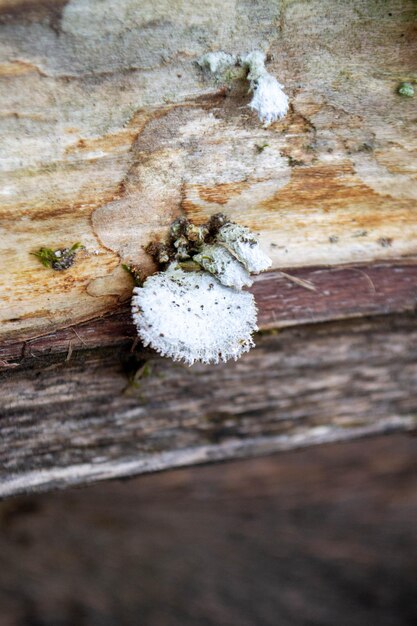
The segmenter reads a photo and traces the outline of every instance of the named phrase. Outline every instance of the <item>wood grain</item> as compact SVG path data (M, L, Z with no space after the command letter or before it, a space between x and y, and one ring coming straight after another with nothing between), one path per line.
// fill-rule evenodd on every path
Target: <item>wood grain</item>
M278 271L267 273L257 277L251 291L255 296L259 311L259 326L262 330L355 317L395 313L414 312L417 302L417 266L412 259L391 264L360 265L334 268L291 268L284 274ZM130 305L127 303L116 313L36 338L29 338L22 342L4 342L0 347L0 369L8 369L27 364L46 354L61 354L64 360L71 351L103 347L132 345L136 336L136 331L130 317Z
M51 356L32 361L27 369L2 373L0 463L2 468L0 490L2 496L80 484L182 466L237 458L378 434L409 430L415 428L417 369L416 355L417 333L414 317L388 317L300 327L258 336L256 348L237 362L212 367L199 365L188 368L142 351L131 354L126 348L88 351L72 354L69 360Z
M142 248L152 238L164 238L171 219L184 213L198 223L220 210L260 232L262 244L273 260L273 269L387 261L417 255L415 99L398 96L397 87L402 80L416 81L416 8L414 0L371 1L293 0L284 2L221 0L210 1L126 0L30 0L0 0L0 119L2 143L0 166L1 273L0 280L0 340L17 341L45 334L117 311L130 294L130 283L120 263L137 262L145 273L154 269ZM259 48L268 53L268 68L284 85L292 104L287 118L265 129L247 106L250 98L244 77L233 74L218 81L203 73L195 62L205 52L221 50L236 54ZM45 269L31 254L42 246L61 248L77 242L86 246L73 267L61 273Z

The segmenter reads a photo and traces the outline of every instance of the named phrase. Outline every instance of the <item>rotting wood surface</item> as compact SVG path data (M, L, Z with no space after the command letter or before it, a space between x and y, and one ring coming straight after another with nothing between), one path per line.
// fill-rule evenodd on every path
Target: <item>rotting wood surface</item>
M260 232L262 244L273 258L273 269L387 261L417 254L416 167L415 99L398 96L397 89L402 80L416 81L417 46L415 34L416 4L411 0L370 1L294 0L286 2L223 0L172 3L167 0L45 1L0 0L1 205L1 339L20 341L116 311L129 296L131 284L120 263L137 263L147 272L153 269L142 248L153 237L164 237L170 220L183 213L199 223L220 210ZM268 52L268 68L284 85L292 106L286 118L265 130L248 107L247 81L234 74L219 82L201 72L195 61L210 49L238 54L259 47ZM61 273L45 269L31 253L43 246L58 248L77 242L86 246L73 267Z
M335 268L292 268L284 273L278 271L265 273L257 277L252 289L259 309L259 326L262 330L356 317L409 312L415 311L417 300L417 265L413 259L394 264L382 263L370 265L342 266ZM32 359L47 354L61 354L63 358L67 358L69 351L102 347L132 345L136 336L136 330L131 319L130 306L128 301L117 312L98 319L27 340L6 342L0 345L0 370L26 365Z

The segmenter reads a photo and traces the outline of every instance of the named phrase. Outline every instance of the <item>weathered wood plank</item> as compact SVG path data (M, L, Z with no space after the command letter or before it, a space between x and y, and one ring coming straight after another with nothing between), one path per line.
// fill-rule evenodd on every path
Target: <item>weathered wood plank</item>
M417 303L417 266L412 259L391 264L360 265L335 268L289 268L287 275L277 271L258 276L252 289L259 309L259 325L261 329L278 328L306 323L328 321L345 318L414 311ZM117 313L37 338L29 338L22 342L4 342L0 347L0 368L15 367L26 359L54 353L62 353L64 359L71 350L132 344L137 334L131 320L128 302ZM291 279L306 281L311 290Z
M31 360L27 369L2 373L0 462L2 468L0 490L2 496L77 484L198 463L224 460L375 434L413 429L416 425L417 399L415 392L417 381L417 330L414 317L389 317L287 329L258 337L258 347L239 361L214 367L198 365L188 368L142 351L133 355L125 348L118 351L113 348L76 353L66 362L59 356Z
M0 0L1 203L0 338L15 341L57 330L114 311L129 296L130 284L119 263L137 262L146 272L153 269L142 248L152 237L163 237L172 218L183 213L199 223L219 210L260 232L263 246L271 253L274 268L367 263L417 254L415 98L402 97L396 92L402 80L416 81L415 1L407 0L339 2L335 0L292 1L182 0L108 0L99 3L92 0ZM213 49L238 54L258 47L269 54L268 69L283 83L292 103L287 118L265 129L247 106L250 98L245 77L233 74L217 82L195 64L199 56ZM86 247L73 267L62 273L45 270L31 253L43 246L58 248L80 241Z

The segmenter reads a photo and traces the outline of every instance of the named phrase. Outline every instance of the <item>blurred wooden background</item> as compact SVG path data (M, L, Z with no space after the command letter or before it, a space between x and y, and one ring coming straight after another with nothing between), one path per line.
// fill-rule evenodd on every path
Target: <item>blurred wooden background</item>
M79 490L10 499L0 504L0 626L299 626L313 625L328 626L413 626L417 620L416 586L417 574L417 439L399 435L358 442L316 447L269 458L172 471L122 482L111 482Z

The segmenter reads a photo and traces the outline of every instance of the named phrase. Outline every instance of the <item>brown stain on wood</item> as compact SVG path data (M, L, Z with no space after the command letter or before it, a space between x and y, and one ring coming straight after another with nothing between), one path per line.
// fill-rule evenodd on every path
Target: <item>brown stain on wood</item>
M207 187L199 185L194 186L198 191L199 196L205 201L223 205L227 203L231 198L240 195L245 190L251 188L251 183L243 181L241 182L221 183L213 187Z
M42 75L42 73L37 66L31 63L19 60L9 61L11 62L0 63L0 78L12 78L34 72Z
M273 211L279 209L285 210L296 207L306 210L310 208L318 207L325 211L340 206L345 206L353 202L369 205L370 200L374 201L383 199L357 179L354 173L353 166L349 161L339 165L314 165L310 167L299 167L293 168L291 179L289 183L281 189L270 199L261 203L261 207Z
M392 217L397 223L403 215L404 221L410 221L412 217L411 207L412 203L407 199L399 199L389 196L378 194L360 180L354 171L352 163L347 161L341 164L323 165L315 165L308 167L297 167L293 168L290 182L282 188L271 198L260 203L259 210L267 210L273 213L299 211L301 220L304 213L315 210L319 210L325 213L334 213L334 218L340 227L344 220L354 220L356 224L362 227L371 229L383 223L389 225L389 213L392 212ZM345 217L340 218L340 212L343 208L347 212ZM269 227L262 221L262 229ZM348 213L351 206L353 211Z

